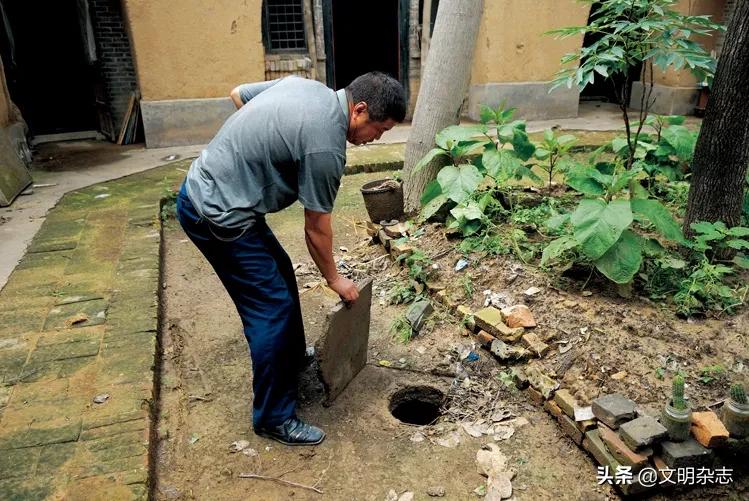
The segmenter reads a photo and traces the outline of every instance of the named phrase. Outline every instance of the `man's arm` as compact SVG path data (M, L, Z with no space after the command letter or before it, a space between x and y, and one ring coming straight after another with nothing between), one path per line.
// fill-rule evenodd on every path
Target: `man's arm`
M230 97L236 108L238 109L262 92L279 82L279 78L275 80L262 82L241 84L230 91Z
M331 222L331 214L313 211L305 209L305 239L310 255L325 278L329 287L333 290L346 302L354 302L358 297L358 291L354 282L338 274L332 252L333 234Z
M239 86L233 89L230 93L230 97L233 103L237 109L239 109L245 104L242 100L240 95Z

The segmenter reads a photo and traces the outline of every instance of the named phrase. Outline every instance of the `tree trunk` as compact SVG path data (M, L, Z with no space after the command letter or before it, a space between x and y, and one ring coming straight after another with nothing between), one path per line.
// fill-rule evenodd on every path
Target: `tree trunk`
M405 153L404 172L404 201L406 212L413 212L419 209L419 199L426 185L434 179L445 158L441 157L417 173L412 172L414 166L434 145L435 134L445 127L459 123L460 109L467 91L476 41L483 9L483 0L441 0L438 8L434 31L428 52L428 60L423 68L422 79Z
M740 224L745 177L749 160L749 101L746 95L749 88L749 1L736 2L736 8L731 18L706 109L705 116L695 149L692 165L692 182L689 193L684 228L685 235L692 235L691 224L700 221L723 221L730 227Z

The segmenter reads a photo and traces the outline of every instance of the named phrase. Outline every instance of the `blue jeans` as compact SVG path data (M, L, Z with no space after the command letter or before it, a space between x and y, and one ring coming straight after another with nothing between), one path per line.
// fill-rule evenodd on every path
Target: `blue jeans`
M305 340L297 285L291 261L263 219L259 219L252 227L243 233L219 228L200 217L187 195L183 184L177 199L177 217L185 232L211 264L232 299L241 318L245 336L249 344L253 371L253 425L265 427L274 426L295 415L297 396L297 375L302 366L305 350ZM229 242L226 237L237 238Z

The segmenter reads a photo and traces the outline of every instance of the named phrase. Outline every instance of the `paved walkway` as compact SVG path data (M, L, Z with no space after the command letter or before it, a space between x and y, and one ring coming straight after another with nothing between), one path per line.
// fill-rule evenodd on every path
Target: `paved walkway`
M0 499L90 499L93 494L110 499L141 499L147 497L150 420L149 407L154 400L154 369L156 353L160 257L159 204L165 190L184 174L173 164L142 174L69 192L49 215L0 294Z
M104 146L105 154L85 156L90 144L77 145L83 150L67 157L63 150L77 146L62 144L56 147L63 160L54 170L34 172L35 183L48 185L0 212L8 221L0 226L0 356L0 499L143 499L148 497L150 408L155 400L160 256L159 200L182 178L199 146L153 150ZM349 149L348 172L392 169L402 162L403 144L409 129L408 125L392 130L379 144ZM153 169L171 155L188 159ZM607 114L600 127L604 128L619 125ZM579 120L562 127L583 128L591 123ZM529 130L541 129L555 124L529 124ZM149 168L142 174L126 176Z

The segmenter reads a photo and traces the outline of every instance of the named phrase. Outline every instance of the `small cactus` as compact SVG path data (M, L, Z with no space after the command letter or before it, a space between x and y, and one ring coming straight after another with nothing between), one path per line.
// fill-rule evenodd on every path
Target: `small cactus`
M678 374L673 380L672 387L672 405L674 409L681 410L685 410L687 407L684 397L684 388L685 384L684 377Z
M747 404L747 399L745 391L741 384L733 384L730 389L730 395L732 400L737 403L742 404Z

